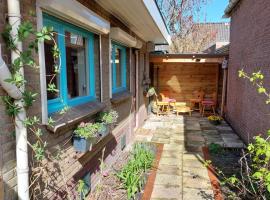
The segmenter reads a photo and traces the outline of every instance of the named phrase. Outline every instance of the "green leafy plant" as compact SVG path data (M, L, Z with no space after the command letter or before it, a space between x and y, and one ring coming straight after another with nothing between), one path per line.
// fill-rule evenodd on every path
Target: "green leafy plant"
M95 137L97 137L97 133L100 128L100 125L96 123L86 123L82 122L74 131L75 136L76 136L87 139Z
M138 192L142 190L143 182L144 181L143 177L147 170L151 168L154 158L154 154L153 150L151 146L143 143L137 143L136 145L135 143L132 153L132 157L128 162L121 170L117 175L123 185L123 188L127 190L127 193L128 199L132 199L135 195Z
M100 121L105 124L109 124L107 125L111 124L116 123L118 118L118 113L116 111L112 110L111 110L107 112L102 112L100 115Z
M150 97L157 94L156 93L156 92L154 87L150 87L147 92L146 97Z
M223 149L221 145L215 143L211 143L208 148L209 148L210 153L212 153L216 154L221 153Z
M79 180L78 182L77 189L77 193L79 194L80 198L80 200L85 200L88 192L88 189L85 182L83 180Z

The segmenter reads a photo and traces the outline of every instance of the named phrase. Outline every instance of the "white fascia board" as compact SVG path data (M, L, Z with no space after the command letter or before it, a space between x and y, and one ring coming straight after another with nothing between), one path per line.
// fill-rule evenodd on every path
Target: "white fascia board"
M235 7L240 1L241 0L231 0L226 8L224 12L224 14L223 18L230 18L231 14L231 13Z
M167 30L166 25L165 25L162 17L159 10L157 9L159 9L156 4L154 0L143 0L143 2L151 16L152 16L153 20L154 21L156 25L159 29L164 38L167 42L169 44L171 44L171 39L170 35Z
M125 45L129 47L135 47L137 43L137 42L136 38L133 37L118 27L112 27L110 32L110 36L112 40L116 41Z
M110 23L92 11L75 0L37 0L37 7L39 7L43 10L47 11L56 15L69 21L69 20L83 26L85 28L89 29L90 31L94 31L100 34L108 34L110 31Z

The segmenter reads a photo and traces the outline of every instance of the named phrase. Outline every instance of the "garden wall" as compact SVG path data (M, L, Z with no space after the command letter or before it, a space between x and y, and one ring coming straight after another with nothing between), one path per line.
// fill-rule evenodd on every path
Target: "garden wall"
M246 72L251 73L260 69L265 76L265 83L267 88L270 89L269 85L270 81L270 73L269 69L270 65L270 61L269 57L270 53L270 4L269 0L261 0L254 2L254 0L246 0L240 1L239 5L233 10L231 18L231 32L228 76L227 114L226 114L227 118L233 127L246 142L250 142L255 135L261 134L265 134L270 127L270 106L265 104L266 99L264 95L258 95L255 87L247 80L238 78L238 70L243 68Z

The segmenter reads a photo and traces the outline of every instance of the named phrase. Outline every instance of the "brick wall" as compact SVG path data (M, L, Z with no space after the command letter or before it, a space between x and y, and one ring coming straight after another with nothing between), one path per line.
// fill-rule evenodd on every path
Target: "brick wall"
M54 153L59 146L64 152L59 166L49 166L50 170L55 171L55 177L52 177L52 181L48 187L40 186L42 191L39 195L39 199L64 199L66 189L64 186L64 181L59 171L62 171L73 196L75 193L74 191L76 182L87 172L91 172L91 181L94 186L98 178L98 173L99 159L101 155L101 150L106 146L105 161L107 165L111 164L117 157L121 151L120 144L120 140L124 134L127 138L127 144L132 142L133 136L133 129L135 125L134 116L129 114L134 112L134 106L132 98L128 100L115 105L111 105L110 96L109 71L110 64L109 55L109 39L108 35L101 35L102 61L102 72L103 76L102 91L103 101L106 105L106 109L114 108L119 114L118 126L114 129L113 134L106 138L94 148L98 149L82 155L77 154L72 147L71 138L72 132L70 131L60 135L49 133L44 129L44 136L49 143L48 151ZM14 128L12 121L5 113L4 107L0 100L0 178L3 179L3 188L0 180L0 195L4 192L4 198L9 200L16 199L16 173L15 168L16 164L15 147L15 139L12 135ZM143 95L143 89L142 84L145 63L144 59L146 48L144 43L144 47L140 50L139 67L139 95L140 99L139 103L140 107L139 112L141 125L147 116L145 102ZM128 29L125 25L112 15L108 13L93 1L78 0L83 4L109 21L112 26L118 26L130 34L136 35ZM28 82L26 87L32 89L37 92L40 92L40 79L39 70L25 69L25 76ZM35 10L35 0L23 0L21 3L21 11L24 18L27 18L29 10ZM5 22L4 16L7 12L6 4L6 0L0 0L0 32L2 32ZM40 95L29 112L28 110L28 115L37 115L41 117L41 102ZM131 77L135 77L135 60L131 59L131 65L129 62L129 56L135 56L130 54L128 49L127 67ZM98 98L101 96L100 88L99 69L99 65L96 64L96 91ZM10 52L6 50L2 45L3 55L8 64ZM98 51L95 51L96 63L99 63L98 56ZM0 96L6 95L0 86ZM129 79L130 75L128 74L128 84L135 82ZM30 18L35 24L36 17ZM96 39L94 44L99 45ZM35 55L37 62L39 56ZM93 119L96 116L92 116L89 120ZM131 88L135 88L134 84Z
M14 127L12 121L5 113L5 108L1 100L0 102L0 199L9 199L11 200L16 198L16 173L15 168L16 164L15 145L15 139L13 135ZM7 11L7 4L6 6L7 1L1 0L0 3L0 32L2 32L4 28L5 24L5 18ZM2 49L2 55L6 63L9 64L10 62L10 54L7 50L3 41L0 36L1 51ZM1 97L6 95L0 84L0 97Z
M258 0L255 4L253 0L245 0L240 2L239 6L234 10L232 14L231 29L230 54L228 74L228 85L227 108L227 117L233 127L241 136L246 142L250 141L254 135L263 134L270 128L270 107L265 104L265 96L257 94L255 87L246 80L238 78L238 70L244 68L245 71L250 73L257 70L261 70L265 76L265 82L269 90L270 74L269 68L270 66L270 61L269 57L270 53L270 4L269 0Z

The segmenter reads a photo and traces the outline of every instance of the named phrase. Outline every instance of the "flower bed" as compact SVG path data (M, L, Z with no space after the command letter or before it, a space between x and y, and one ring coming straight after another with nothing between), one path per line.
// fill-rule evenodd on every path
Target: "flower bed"
M212 186L214 192L215 200L232 199L236 200L240 200L241 198L238 199L235 195L235 191L230 187L226 184L223 184L223 179L216 174L218 174L217 170L223 171L221 172L227 177L236 176L240 176L240 171L241 167L238 161L241 157L242 153L241 154L241 149L233 149L223 148L219 146L213 145L208 146L210 147L204 147L203 149L205 160L207 160L208 172Z
M146 192L151 194L151 189L153 182L148 180L155 179L155 168L152 169L153 165L156 165L157 153L157 147L155 144L147 143L139 143L134 145L131 151L123 151L116 162L110 167L102 172L99 183L95 190L91 193L91 199L99 200L112 199L117 200L138 199L142 199L145 187L149 190Z

